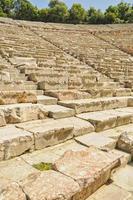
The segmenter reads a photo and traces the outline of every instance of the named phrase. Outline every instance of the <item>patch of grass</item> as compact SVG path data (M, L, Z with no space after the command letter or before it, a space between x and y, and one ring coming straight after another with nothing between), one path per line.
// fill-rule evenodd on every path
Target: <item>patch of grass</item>
M40 162L42 163L34 164L33 167L41 171L43 171L52 170L53 166L52 163L48 163Z

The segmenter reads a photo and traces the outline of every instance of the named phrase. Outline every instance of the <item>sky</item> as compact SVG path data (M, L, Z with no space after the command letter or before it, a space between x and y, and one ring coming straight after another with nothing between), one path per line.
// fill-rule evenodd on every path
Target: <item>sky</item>
M91 6L92 6L99 9L104 10L110 5L115 5L119 3L120 2L122 1L120 0L64 0L64 1L67 5L70 8L73 3L81 3L84 7L86 9L90 7ZM33 4L40 8L43 8L48 6L48 4L49 0L30 0ZM133 0L127 0L125 1L132 4L133 2Z

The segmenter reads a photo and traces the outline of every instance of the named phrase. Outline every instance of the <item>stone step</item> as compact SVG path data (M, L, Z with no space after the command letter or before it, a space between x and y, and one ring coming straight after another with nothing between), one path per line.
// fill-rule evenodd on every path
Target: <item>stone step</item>
M0 128L0 161L3 160L11 159L12 158L20 155L26 152L30 151L34 149L34 139L33 134L27 131L20 129L19 129L14 126L10 125L11 126L5 126L7 127Z
M94 146L102 150L107 150L105 151L112 150L116 147L116 141L114 139L102 136L97 133L90 133L82 136L80 136L75 138L75 140L83 145L88 147L93 146Z
M78 136L86 134L92 132L94 132L94 127L91 125L92 124L84 120L74 117L70 117L68 118L67 118L55 120L57 124L57 122L62 122L66 124L67 126L70 125L74 128L73 129L72 133L73 137L76 136ZM47 122L45 121L38 120L36 121L27 122L23 123L17 124L17 127L20 128L24 129L25 130L30 131L31 129L39 126L41 130L41 126L45 126L44 122ZM49 120L50 120L51 124L53 119L51 119L47 119L49 123ZM47 124L46 125L47 127Z
M121 110L117 109L104 111L94 112L85 113L77 115L77 117L82 118L80 119L86 120L92 123L95 127L95 131L98 132L113 128L118 126L122 126L123 125L132 123L133 119L133 113L133 107L130 107L130 111L131 112L125 111L123 107Z
M118 88L120 89L115 89L114 96L118 96L116 97L123 96L131 96L131 89L127 88Z
M0 141L1 153L0 160L4 160L9 159L13 157L15 157L25 153L26 152L45 148L46 147L60 143L72 138L73 136L73 125L67 121L63 120L51 120L47 119L38 122L38 120L34 126L34 122L30 122L30 124L26 123L14 126L15 125L9 125L5 127L1 127L0 130Z
M42 163L40 162L46 163L50 163L54 164L54 162L62 156L63 156L66 151L70 151L73 150L75 152L83 150L87 149L86 148L86 147L80 144L73 140L70 140L63 143L50 147L30 153L21 155L20 159L21 158L27 163L31 166L33 166L35 164ZM4 168L6 168L6 164L2 165L0 162L0 171L4 171L3 167ZM14 175L12 174L11 176L13 177ZM5 163L8 161L3 162ZM14 173L13 171L12 173Z
M38 95L37 98L37 102L41 104L48 105L56 105L57 103L57 98L49 97L51 96L42 95Z
M45 94L49 96L51 96L57 98L58 98L59 101L67 100L80 99L87 99L91 97L91 95L87 92L75 90L47 90L49 91L45 91Z
M112 179L115 185L116 185L128 191L133 193L133 164L131 161L131 163L126 166L127 167L121 168L118 170L117 171L117 172L112 175Z
M0 84L0 90L3 91L10 91L25 90L36 90L37 89L37 85L33 84L29 84L27 83L25 84L24 82L20 82L16 83L18 82L13 83L9 82L9 83Z
M49 171L33 173L31 178L29 174L29 176L20 182L21 188L23 188L24 193L31 199L34 200L40 200L40 196L41 197L44 199L63 199L61 198L67 199L71 199L77 196L80 190L80 188L77 182L73 181L75 180L71 178L53 170L49 170Z
M124 125L117 127L116 127L112 129L107 130L99 132L98 135L114 139L118 144L118 141L121 135L125 133L129 133L133 132L133 124L132 123L130 124Z
M35 90L28 90L28 91L33 93L37 95L37 96L41 96L45 93L44 92L43 90L37 90L39 89Z
M114 91L113 87L109 88L102 88L104 87L98 88L92 88L94 87L87 89L82 89L82 91L87 92L92 95L93 98L104 97L120 97L125 96L129 96L133 95L131 93L131 89L122 88L116 89ZM116 88L118 87L117 85Z
M51 68L46 68L46 66L43 70L43 68L37 67L32 67L28 66L30 67L22 66L20 67L19 68L21 73L23 73L27 75L33 73L38 73L36 72L44 73L44 69L45 69L46 74L47 73L50 72L50 69L52 72Z
M121 164L119 168L116 168L118 169L113 171L115 172L121 168L125 167L126 165L131 163L132 159L132 158L131 154L125 152L117 149L113 149L115 150L112 150L112 152L116 153L124 157L123 158L122 160L121 158Z
M0 127L7 125L6 124L5 115L4 117L4 112L2 111L0 111Z
M47 105L42 107L49 113L48 116L55 119L64 118L70 117L74 116L75 112L73 109L68 108L58 105Z
M109 184L111 185L105 185L103 186L99 189L93 194L88 198L85 200L119 200L117 199L124 200L129 200L130 197L132 197L131 193L124 189L123 189L120 187L114 184Z
M0 178L0 198L3 199L8 200L9 198L12 199L17 199L26 200L27 197L26 196L19 184L15 182L13 182L7 179Z
M0 162L0 170L2 183L4 183L4 191L8 191L6 188L5 180L7 179L13 182L18 182L26 196L36 200L41 198L38 198L38 193L44 197L55 198L60 198L60 193L67 199L72 198L85 200L87 198L93 193L109 179L112 169L119 167L121 158L123 160L123 156L113 152L104 152L97 149L93 147L87 148L79 144L74 141L69 141L62 144L42 150L23 155L19 158L17 158L7 161ZM33 168L34 164L38 164L41 163L53 163L53 168L58 171L51 170L42 172L39 172L37 169ZM17 194L17 190L13 190L11 195ZM53 192L53 183L56 187ZM58 182L60 181L60 184L55 183ZM36 187L37 184L40 187ZM2 193L6 195L6 192ZM8 189L10 188L8 184ZM64 186L64 182L65 184L65 189Z
M117 145L118 149L119 149L126 152L131 154L133 158L133 130L132 132L133 129L129 131L127 129L124 133L124 130L123 132L120 136L118 140L118 144Z
M10 104L23 103L37 103L37 98L35 94L33 93L31 93L26 91L22 92L24 91L3 91L1 92L0 93L0 105Z
M41 90L54 90L52 89L56 90L61 89L66 89L64 90L68 89L68 81L66 79L62 78L61 79L53 80L46 81L42 81L38 83L38 88Z
M65 77L66 74L64 73L65 74L61 73L60 74L58 73L53 73L49 71L46 75L46 73L33 73L28 75L28 79L31 81L38 82L45 81L49 82L50 81L54 81L52 82L56 81L56 82L60 79L68 80L66 79L68 79L67 76Z
M28 78L24 75L26 74L22 74L18 73L19 74L14 73L10 73L11 80L16 80L14 81L18 80L22 80L26 81L27 79Z
M19 66L24 65L35 65L36 67L36 59L31 57L23 57L15 56L11 58L9 58L9 59L12 64L15 65Z
M97 149L93 147L88 148L88 149L76 152L72 151L68 151L60 158L55 162L54 167L57 171L73 179L79 184L81 191L81 195L79 199L82 198L83 200L87 198L93 193L101 186L106 183L110 176L112 169L118 167L119 165L120 160L122 157L115 154L111 152L104 152Z
M129 106L132 105L133 98L131 97L108 97L104 98L88 99L71 100L61 101L58 102L59 105L65 106L70 108L75 109L76 113L78 114L88 112L100 111L104 110L120 108L127 107L128 105L129 100L130 101L130 105Z
M111 174L112 169L118 167L120 160L122 157L116 154L104 152L92 147L87 149L81 150L72 151L72 150L68 151L62 156L54 162L53 167L56 171L51 170L42 172L36 171L29 175L27 174L32 172L32 168L27 166L28 163L23 160L17 160L11 163L12 170L15 165L19 167L17 167L17 173L20 179L19 183L22 189L26 195L31 199L35 200L39 200L41 196L52 199L56 199L60 198L61 193L65 199L70 199L72 198L85 200L87 198L93 193L101 186L105 184L110 177L110 172ZM8 160L8 166L3 163L2 165L4 166L2 175L7 174L7 172L12 179L18 179L14 173L14 169L13 171L7 170L10 162ZM26 167L26 170L22 169L22 165ZM18 172L22 170L22 174ZM13 190L12 194L13 196L14 192ZM14 174L12 177L11 174ZM35 186L38 185L38 187Z
M35 144L35 150L42 149L46 147L55 145L65 141L72 138L73 136L73 131L74 127L72 123L69 121L65 119L54 120L52 119L50 120L43 120L26 123L18 124L17 127L30 132L34 134Z
M48 116L48 112L45 110L41 104L24 103L20 103L22 104L16 104L4 105L0 105L0 113L2 113L1 116L3 116L3 120L5 120L7 124L11 124L24 122L29 121L40 119L43 119L47 117Z

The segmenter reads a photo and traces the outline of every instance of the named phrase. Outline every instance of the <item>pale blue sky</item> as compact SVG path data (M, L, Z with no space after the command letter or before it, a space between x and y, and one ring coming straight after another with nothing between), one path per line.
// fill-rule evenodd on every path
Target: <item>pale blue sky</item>
M120 0L64 0L64 2L69 6L67 7L72 7L70 6L74 3L81 3L86 9L90 7L91 6L93 6L99 9L105 10L109 5L115 5L119 3L120 2L122 1ZM32 3L40 8L47 7L48 5L49 0L30 0ZM126 0L126 2L128 2L132 4L133 2L133 0Z

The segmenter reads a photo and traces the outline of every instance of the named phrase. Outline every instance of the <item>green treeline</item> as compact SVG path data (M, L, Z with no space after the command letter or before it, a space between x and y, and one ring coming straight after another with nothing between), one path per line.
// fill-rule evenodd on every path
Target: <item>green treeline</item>
M14 19L22 20L39 21L46 22L67 23L72 23L76 24L80 23L97 24L103 24L124 23L133 23L133 5L130 4L122 1L122 2L115 6L110 6L106 9L105 13L100 10L93 7L91 7L87 10L84 9L81 4L75 2L69 10L65 3L59 0L51 0L49 3L48 8L45 8L39 9L30 2L31 1L25 0L0 0L0 16L5 17L10 17Z

